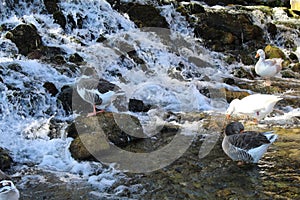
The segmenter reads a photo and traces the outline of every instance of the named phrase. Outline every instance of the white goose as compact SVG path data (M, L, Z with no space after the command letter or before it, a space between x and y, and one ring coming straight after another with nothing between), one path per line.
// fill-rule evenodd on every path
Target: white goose
M271 85L270 80L270 78L274 76L281 71L283 59L279 58L265 59L265 52L261 49L259 49L256 54L255 58L256 58L260 57L255 66L255 72L260 76L267 79L266 84L266 85L270 86Z
M232 100L226 112L226 117L229 119L232 114L234 114L241 115L239 114L250 116L248 117L253 117L256 121L257 122L262 119L267 115L272 112L273 109L275 105L278 101L282 99L283 98L274 95L262 94L255 94L244 97L243 99L236 99Z
M253 131L244 131L244 126L239 122L232 122L226 126L225 131L225 136L223 140L222 145L223 150L232 160L236 161L240 161L239 164L245 163L257 163L261 158L271 144L277 139L278 135L271 132L265 132L261 133Z

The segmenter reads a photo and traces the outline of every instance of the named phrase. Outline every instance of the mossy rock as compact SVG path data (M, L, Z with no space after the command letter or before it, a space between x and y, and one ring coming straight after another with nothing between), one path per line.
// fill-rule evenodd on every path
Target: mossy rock
M225 89L226 93L226 98L227 102L231 102L234 99L241 99L251 94L247 93L249 92L243 91L232 91Z
M267 45L264 50L266 54L267 57L270 58L279 58L286 59L286 57L284 53L277 47L271 45Z

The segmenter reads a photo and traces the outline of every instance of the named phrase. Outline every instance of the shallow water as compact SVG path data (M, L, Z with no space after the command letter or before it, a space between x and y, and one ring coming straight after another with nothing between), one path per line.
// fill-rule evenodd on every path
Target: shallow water
M108 189L108 193L114 193L118 195L112 196L105 194L97 194L94 187L79 179L69 177L69 182L61 182L58 180L59 174L55 175L43 172L37 172L38 176L43 176L46 181L42 184L36 180L42 177L28 177L29 181L24 181L17 182L18 186L26 184L26 189L20 191L23 195L22 199L29 199L33 196L37 199L60 199L62 195L69 199L161 199L299 199L300 191L300 174L299 170L300 165L299 156L300 128L294 128L286 129L279 127L275 127L276 132L279 134L279 138L268 150L258 164L238 166L236 162L231 161L223 152L221 148L221 136L210 153L203 159L199 158L199 148L203 143L203 138L199 136L195 138L189 149L177 160L169 166L153 172L136 174L126 173L126 177L122 178ZM118 188L124 188L117 194Z

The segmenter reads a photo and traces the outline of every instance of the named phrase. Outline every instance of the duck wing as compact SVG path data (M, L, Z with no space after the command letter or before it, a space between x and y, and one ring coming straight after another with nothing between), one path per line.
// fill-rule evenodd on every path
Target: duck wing
M234 146L236 147L244 150L248 150L256 148L264 144L269 144L270 142L267 137L263 134L258 132L252 131L248 131L240 134L231 135L229 138L229 142Z

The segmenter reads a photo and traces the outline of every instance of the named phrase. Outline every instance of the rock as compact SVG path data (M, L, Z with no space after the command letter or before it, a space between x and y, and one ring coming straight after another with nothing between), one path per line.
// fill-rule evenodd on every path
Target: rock
M158 9L151 5L142 5L135 3L123 3L125 4L121 5L120 9L123 13L127 13L132 21L139 27L155 27L168 28L169 26L166 20L163 16L160 15L160 11Z
M75 120L75 127L79 135L72 142L70 146L70 151L73 157L77 160L84 160L93 158L92 154L94 155L102 151L110 150L110 145L115 145L119 147L123 147L139 139L139 138L134 136L144 137L143 129L139 121L136 117L126 114L103 112L91 117L80 117Z
M218 51L229 51L236 55L240 54L241 49L245 54L249 54L254 51L258 45L264 43L263 30L257 26L253 24L251 18L247 14L241 13L233 14L235 13L227 13L224 11L215 11L209 11L197 15L197 19L198 23L195 26L194 33L195 31L195 36L204 39L204 43L213 50Z
M136 64L142 64L140 65L147 63L142 59L140 58L135 50L127 52L128 56L132 59L133 59Z
M37 30L35 26L31 24L21 24L16 27L5 35L5 37L15 43L18 49L20 54L25 55L25 56L34 51L43 47L41 36L39 35Z
M264 50L266 54L266 57L269 58L280 58L284 59L286 58L284 53L277 47L271 45L267 45Z
M45 0L43 1L46 8L48 12L48 13L52 14L60 10L59 9L59 8L57 4L58 2L59 4L59 0Z
M296 54L291 52L289 56L289 57L292 61L296 63L300 61L299 60Z
M281 74L283 78L299 78L299 75L295 74L295 72L294 72L290 69L286 69L282 71L281 70Z
M73 63L78 64L82 63L84 60L78 53L76 53L72 54L69 58L69 61Z
M271 37L272 38L274 39L277 33L277 29L276 25L272 24L274 23L269 23L265 26L267 26L267 30Z
M66 86L62 87L60 92L57 97L58 100L62 105L66 113L68 114L72 113L72 102L73 88L69 86Z
M43 86L51 95L52 96L54 96L59 92L55 85L51 82L45 82Z
M241 99L251 94L247 93L249 92L241 91L232 91L225 89L226 95L226 99L229 104L233 99Z
M291 67L291 70L295 72L300 73L300 63L297 63Z
M90 149L91 148L97 148L94 150L101 150L106 149L102 147L102 145L97 142L97 138L95 138L95 135L91 134L84 134L86 135L81 135L81 137L76 137L71 143L69 149L72 156L75 160L83 161L90 160L96 160L96 158L91 154L89 150L86 149L85 145L88 145ZM82 137L84 141L84 144L82 143L81 138Z
M62 105L66 113L69 114L73 113L73 111L74 111L83 115L85 115L93 111L91 110L93 109L91 104L83 100L79 95L76 90L72 89L74 88L69 86L65 86L60 90L62 91L58 94L57 98Z
M67 21L64 15L61 11L55 11L53 14L54 22L60 25L61 27L61 28L65 29L66 27Z
M9 154L8 150L4 149L0 147L0 170L4 170L10 168L10 165L11 167L13 161Z
M66 63L66 61L63 55L56 55L50 58L52 64L53 63L59 65L67 64Z
M13 64L9 64L7 67L8 69L18 72L22 72L22 66L21 68L20 64L16 63L11 63Z
M107 39L104 35L100 35L96 41L96 42L101 43L107 40Z
M219 5L227 5L231 4L236 5L236 4L243 5L264 5L272 7L283 7L281 6L290 7L289 0L278 0L280 1L274 0L267 1L261 0L204 0L204 2L210 6Z
M233 75L236 77L241 78L246 78L251 80L255 79L254 78L253 74L242 67L238 68L233 71Z
M177 8L177 11L181 13L183 15L187 17L189 17L187 16L193 14L204 13L205 11L205 9L200 4L192 2L188 2L190 3L179 4L181 5Z
M78 134L75 123L71 123L67 128L66 130L67 136L68 137L74 138L75 139L78 135Z
M134 112L147 112L151 109L151 105L145 105L143 102L143 101L136 99L129 99L128 110Z

